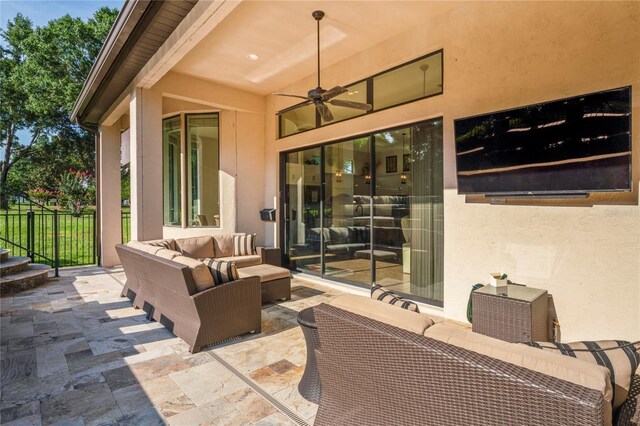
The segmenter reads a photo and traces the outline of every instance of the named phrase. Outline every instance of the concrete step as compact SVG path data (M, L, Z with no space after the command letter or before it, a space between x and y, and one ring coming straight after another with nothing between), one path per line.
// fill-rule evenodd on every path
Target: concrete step
M0 248L0 263L3 262L8 259L10 251L11 250Z
M6 260L2 260L0 264L0 277L4 277L13 274L18 273L25 270L31 261L31 259L27 257L19 257L9 256Z
M49 273L51 269L48 265L38 264L28 264L27 268L20 272L5 276L3 275L0 279L0 296L7 296L29 289L39 286L47 282Z

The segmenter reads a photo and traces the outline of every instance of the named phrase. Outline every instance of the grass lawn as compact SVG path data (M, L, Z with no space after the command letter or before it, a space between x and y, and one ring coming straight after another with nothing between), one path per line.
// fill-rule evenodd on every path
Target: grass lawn
M85 210L78 218L63 210L58 211L59 245L60 267L96 264L97 258L95 254L95 209L91 208ZM26 250L28 238L27 233L27 218L28 204L14 205L7 211L0 209L0 247L11 249L14 256L27 256ZM35 261L53 266L54 252L54 217L53 212L38 208L34 212L34 252L43 257L36 256ZM130 223L129 208L123 208L124 215L123 220L123 240L128 241L130 233ZM1 239L9 240L15 244L11 244ZM56 209L51 205L50 210Z

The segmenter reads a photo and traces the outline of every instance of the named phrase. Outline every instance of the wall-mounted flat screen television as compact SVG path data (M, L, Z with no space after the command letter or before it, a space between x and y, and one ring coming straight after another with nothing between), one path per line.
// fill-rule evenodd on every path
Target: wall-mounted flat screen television
M514 195L581 194L600 191L631 191L631 86L532 105L483 115L454 120L458 194Z

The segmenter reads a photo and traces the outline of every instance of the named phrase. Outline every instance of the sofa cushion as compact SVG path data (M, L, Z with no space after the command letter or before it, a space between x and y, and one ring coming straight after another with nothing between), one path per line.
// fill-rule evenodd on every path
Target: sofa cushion
M233 256L241 256L256 255L256 249L255 244L256 234L233 235Z
M171 250L176 250L175 245L175 240L173 239L156 239L158 240L154 240L144 241L144 243L149 245L156 246Z
M129 247L142 251L146 253L153 254L155 255L158 251L162 249L162 247L158 246L154 246L134 240L130 241L126 244Z
M419 308L417 304L409 300L404 298L390 290L377 284L372 286L371 291L371 298L380 301L387 303L400 308L419 313Z
M181 255L181 253L173 250L165 249L160 249L156 254L156 255L165 259L172 260L176 257Z
M259 255L250 255L246 256L239 256L219 257L216 258L220 260L234 262L239 269L251 266L258 265L262 264L262 257Z
M220 258L233 256L233 236L226 234L224 235L214 235L213 237L215 257Z
M349 234L349 238L352 243L367 243L370 241L369 234L369 228L362 226L352 226L348 228Z
M349 233L348 228L344 227L330 227L329 230L330 240L332 244L344 244L349 243Z
M240 278L238 272L235 262L226 261L218 259L212 258L214 259L209 258L202 261L209 269L214 281L214 285L219 285L227 283L238 280Z
M325 243L330 242L330 233L328 228L310 228L309 231L308 240L311 242L320 242L320 237L321 231Z
M186 256L180 255L182 256L177 256L172 259L173 261L184 265L189 266L195 287L197 292L202 291L214 286L214 281L208 267L200 261Z
M261 283L290 277L290 272L288 269L267 264L261 264L259 265L251 266L242 268L238 270L238 272L241 278L244 278L252 276L256 276L260 277Z
M633 382L634 376L640 362L640 354L637 347L626 341L610 341L589 341L569 343L537 342L529 342L523 344L539 349L580 359L606 367L611 372L611 381L613 388L613 409L620 407L626 399Z
M382 302L365 297L353 295L342 295L337 297L330 302L331 305L354 313L375 320L412 332L419 334L423 334L425 330L432 326L435 323L428 317L419 313L398 308Z
M178 239L174 240L178 251L180 251L183 255L193 258L191 259L206 258L215 258L213 241L213 237L209 235L210 236L204 236Z
M538 350L519 344L509 343L473 332L469 329L454 325L441 323L428 328L423 334L428 337L501 360L505 362L589 388L597 390L603 394L605 402L605 418L611 422L612 416L612 389L609 370L603 367L578 359L573 359L548 352Z

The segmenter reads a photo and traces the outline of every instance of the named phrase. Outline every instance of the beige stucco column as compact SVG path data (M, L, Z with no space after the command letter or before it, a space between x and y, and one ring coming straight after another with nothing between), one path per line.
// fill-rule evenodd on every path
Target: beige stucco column
M163 216L162 193L162 96L161 92L153 89L134 88L130 95L130 176L131 206L131 239L143 241L162 237Z
M121 235L121 189L120 158L120 129L116 126L100 126L99 159L99 173L98 180L100 201L99 206L100 227L99 231L100 241L100 261L102 266L111 267L120 263L114 246L120 243Z

